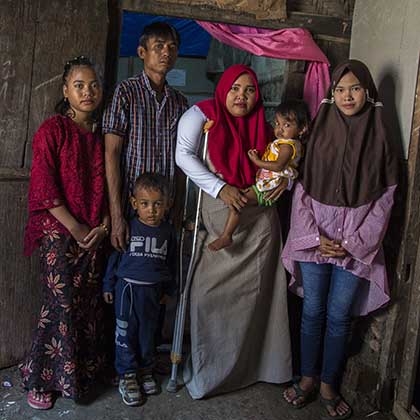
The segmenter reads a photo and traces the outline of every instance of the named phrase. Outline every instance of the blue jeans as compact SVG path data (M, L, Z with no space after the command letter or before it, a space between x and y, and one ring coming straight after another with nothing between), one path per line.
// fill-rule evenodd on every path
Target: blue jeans
M351 325L351 310L360 282L360 278L345 270L332 264L320 264L304 262L299 262L303 281L304 295L301 331L301 372L303 376L315 377L319 375L322 382L333 385L337 384L342 372L345 359L345 352ZM322 342L323 344L323 354L321 370L319 364Z
M159 320L160 306L161 284L147 286L130 284L123 279L118 279L115 288L115 305L116 323L115 342L116 346L115 365L118 374L122 376L126 373L135 373L139 367L144 373L151 373L154 362L155 346L155 336Z

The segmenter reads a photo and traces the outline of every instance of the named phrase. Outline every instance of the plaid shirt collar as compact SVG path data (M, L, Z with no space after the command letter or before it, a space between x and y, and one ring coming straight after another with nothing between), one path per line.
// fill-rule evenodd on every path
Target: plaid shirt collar
M147 75L144 70L138 76L141 82L153 96L156 96L156 92L152 87L150 83L150 81ZM163 89L165 98L170 96L170 95L168 82L165 79L164 89Z

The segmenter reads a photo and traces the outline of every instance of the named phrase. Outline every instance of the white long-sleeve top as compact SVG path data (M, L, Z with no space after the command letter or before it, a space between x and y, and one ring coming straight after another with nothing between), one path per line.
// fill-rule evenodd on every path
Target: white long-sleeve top
M206 115L202 112L200 108L194 105L183 114L178 124L177 137L177 142L175 154L176 163L183 171L196 185L214 198L216 198L226 182L221 179L211 172L198 155L203 137L203 127L207 120Z

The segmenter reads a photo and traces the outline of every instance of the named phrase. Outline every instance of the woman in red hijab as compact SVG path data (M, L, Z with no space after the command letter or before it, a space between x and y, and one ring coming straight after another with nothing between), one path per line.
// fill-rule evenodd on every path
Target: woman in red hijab
M246 200L239 189L254 184L256 169L246 154L249 149L257 149L261 154L272 139L272 130L265 120L263 106L256 75L248 66L234 65L225 71L217 86L214 99L201 102L189 109L179 121L176 155L176 162L191 180L203 190L202 222L205 229L199 231L198 244L191 293L191 357L184 376L187 388L194 399L240 388L259 381L278 383L287 382L291 377L291 362L286 295L286 284L285 273L279 257L282 248L280 226L276 209L271 207L245 206ZM207 245L222 233L229 208L233 207L241 211L241 222L234 235L239 239L232 246L215 253L208 250ZM209 133L206 163L201 162L198 153L204 125L209 119L215 122ZM276 190L273 198L282 191Z

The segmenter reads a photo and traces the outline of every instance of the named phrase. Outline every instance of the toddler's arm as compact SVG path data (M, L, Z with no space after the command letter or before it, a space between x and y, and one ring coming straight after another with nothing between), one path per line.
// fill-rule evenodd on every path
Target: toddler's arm
M103 297L104 301L108 304L112 304L113 302L113 293L109 292L103 292Z
M102 288L104 301L108 304L113 303L113 299L115 286L117 279L117 275L116 275L121 256L120 252L114 251L111 255L108 260L106 271L103 280Z
M287 144L283 144L279 146L278 157L276 161L265 161L261 160L258 154L258 151L254 149L248 150L248 155L250 159L255 165L261 169L271 170L272 171L279 172L286 168L286 167L293 155L294 151L292 146Z

